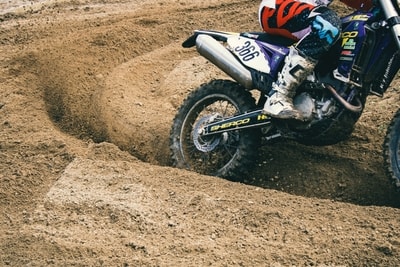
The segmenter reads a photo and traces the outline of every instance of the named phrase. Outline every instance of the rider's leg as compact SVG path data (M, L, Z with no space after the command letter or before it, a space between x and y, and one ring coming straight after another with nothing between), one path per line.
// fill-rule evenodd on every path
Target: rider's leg
M339 37L341 24L339 17L331 10L325 7L317 7L309 11L306 17L307 10L303 11L302 16L294 16L289 22L294 26L296 21L300 21L304 24L306 20L308 26L302 30L292 34L297 37L304 36L294 47L290 47L290 52L281 71L278 75L276 83L273 84L273 87L264 107L264 112L274 117L288 119L302 119L301 113L295 109L292 99L296 92L297 86L302 83L307 76L311 73L321 55L331 47ZM299 24L296 29L298 30ZM279 6L276 8L279 10Z
M301 113L297 110L295 108L293 104L293 98L296 92L297 87L315 67L316 61L305 57L294 47L290 47L290 51L285 60L285 64L280 72L275 83L273 83L273 87L267 100L264 107L264 112L267 114L277 118L292 119L302 119Z

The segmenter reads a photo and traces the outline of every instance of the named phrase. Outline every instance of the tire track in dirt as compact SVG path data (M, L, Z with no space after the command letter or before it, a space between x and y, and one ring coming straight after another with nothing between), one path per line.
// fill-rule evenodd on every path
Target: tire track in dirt
M102 107L102 120L106 122L107 128L107 134L113 143L144 161L162 165L169 165L169 133L173 116L188 92L203 83L222 75L217 69L200 57L193 57L192 51L184 51L178 43L158 49L139 57L133 59L115 68L106 79L105 85L98 106Z
M109 20L103 18L98 20L98 26L93 27L89 35L83 35L87 30L83 27L70 33L65 39L50 48L50 52L39 56L42 68L41 76L49 112L54 121L65 131L82 139L91 138L96 142L109 141L142 160L154 164L169 165L169 130L175 112L189 91L214 78L227 77L217 72L216 68L206 61L194 58L199 57L193 49L183 49L180 45L182 39L171 38L163 29L173 29L173 24L162 17L140 13L130 18L114 18L111 26L104 22ZM330 198L365 205L382 205L397 206L400 198L388 181L382 168L378 140L374 129L364 128L362 123L349 142L328 148L305 147L300 145L279 143L263 149L258 167L245 182L254 185L312 197ZM314 156L314 150L324 157L330 149L335 154L346 154L342 156L338 155L335 164ZM183 8L190 11L188 17L199 17L205 10L193 10ZM367 171L354 172L353 164L357 164L361 170ZM223 7L229 12L232 7L228 5ZM357 147L370 146L362 151ZM197 26L184 26L191 30ZM297 160L300 156L304 161Z

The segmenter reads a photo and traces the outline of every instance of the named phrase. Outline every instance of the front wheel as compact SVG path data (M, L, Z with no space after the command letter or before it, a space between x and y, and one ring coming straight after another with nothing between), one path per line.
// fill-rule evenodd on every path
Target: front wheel
M400 108L393 118L387 131L386 137L384 143L384 155L385 167L390 176L393 180L397 188L400 189Z
M217 176L236 181L243 179L242 175L244 175L255 162L261 141L260 129L253 128L224 132L210 136L202 136L201 130L205 124L237 115L256 108L254 99L248 91L240 85L232 81L226 80L215 80L201 86L190 94L184 101L174 119L170 136L170 145L174 166L195 171L202 174Z

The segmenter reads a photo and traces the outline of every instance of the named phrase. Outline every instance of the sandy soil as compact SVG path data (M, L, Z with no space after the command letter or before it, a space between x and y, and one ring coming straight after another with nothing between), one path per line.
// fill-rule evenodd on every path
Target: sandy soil
M178 107L189 91L206 81L223 75L197 55L194 50L183 50L179 44L195 29L202 28L236 31L259 30L256 18L258 1L228 0L191 1L187 0L143 1L129 0L66 0L62 1L27 1L24 7L2 6L13 11L0 13L0 266L330 266L400 266L400 196L385 174L382 164L381 147L386 128L398 105L399 78L394 82L384 98L370 97L367 107L350 139L338 145L327 147L307 147L291 142L280 142L263 147L257 167L242 184L169 167L168 139L171 123Z

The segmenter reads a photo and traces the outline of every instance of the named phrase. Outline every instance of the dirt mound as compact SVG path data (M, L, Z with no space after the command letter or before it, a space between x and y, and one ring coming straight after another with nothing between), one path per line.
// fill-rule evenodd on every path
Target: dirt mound
M211 79L225 76L190 49L182 49L180 43L196 28L208 28L233 31L258 30L257 4L244 1L122 1L37 1L21 9L5 5L9 13L1 12L0 67L0 208L0 265L122 265L126 266L149 265L155 266L243 265L247 266L316 265L371 265L394 266L400 264L399 219L400 196L386 176L382 165L381 146L387 125L399 106L397 92L400 85L398 78L383 100L372 96L353 134L348 141L330 147L309 147L290 142L279 142L262 148L257 167L243 183L235 183L169 167L169 130L176 110L190 90Z

